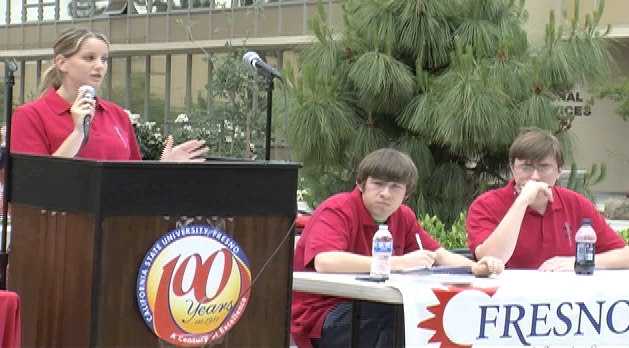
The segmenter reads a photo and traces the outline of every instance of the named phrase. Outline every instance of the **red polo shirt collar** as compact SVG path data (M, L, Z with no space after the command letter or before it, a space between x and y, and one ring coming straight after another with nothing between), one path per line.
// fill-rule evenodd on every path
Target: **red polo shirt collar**
M60 96L57 92L55 88L51 87L46 93L43 98L52 110L56 113L61 116L66 115L70 113L70 109L72 105ZM96 97L96 110L104 110L105 108L103 104L101 103L100 98Z
M362 197L362 193L358 187L356 187L351 193L351 197L357 201L358 203L359 201L360 212L362 223L365 226L375 226L377 225L373 218L367 209L365 205Z

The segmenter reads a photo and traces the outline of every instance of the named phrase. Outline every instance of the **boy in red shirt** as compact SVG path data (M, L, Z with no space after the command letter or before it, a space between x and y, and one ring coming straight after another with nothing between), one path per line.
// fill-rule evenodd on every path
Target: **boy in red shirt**
M370 271L372 239L379 224L386 223L393 236L393 255L391 265L393 271L412 267L438 265L470 265L475 275L484 276L501 272L504 266L499 260L489 257L476 263L462 256L454 254L444 249L421 228L411 208L401 204L415 189L418 178L418 170L409 156L393 149L380 149L366 156L361 162L358 168L356 188L350 193L340 193L329 198L318 207L307 223L295 250L294 271L315 271L325 273L366 273ZM349 300L327 296L298 292L294 292L292 308L292 336L298 347L348 347L350 334L349 329L351 306ZM392 326L394 314L393 307L387 304L368 303L363 306L360 327L360 347L391 347L393 342ZM415 236L419 234L424 250L419 250Z
M629 247L607 223L588 199L581 195L564 187L554 186L563 168L564 160L559 142L553 134L545 130L533 129L525 132L516 138L510 149L509 161L513 177L507 186L484 193L475 200L469 208L467 220L468 243L471 252L477 258L493 255L505 262L507 268L538 269L545 271L573 271L576 251L574 237L584 218L591 219L593 227L597 234L596 251L596 268L629 268Z

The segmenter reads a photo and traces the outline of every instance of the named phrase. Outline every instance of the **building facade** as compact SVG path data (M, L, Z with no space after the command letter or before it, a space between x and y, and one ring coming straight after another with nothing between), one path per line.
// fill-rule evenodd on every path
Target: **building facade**
M19 67L14 92L17 104L33 99L42 72L49 66L52 52L51 48L57 35L68 27L85 26L104 32L111 40L109 71L102 93L105 97L139 114L145 119L154 118L155 110L151 96L159 100L160 117L167 123L174 121L178 114L187 112L197 104L197 96L204 96L209 103L207 84L211 79L214 67L209 54L222 54L228 42L235 46L245 45L250 50L257 51L267 62L280 68L289 60L295 62L295 50L314 39L307 25L309 17L316 13L316 1L306 0L6 0L0 0L0 66L4 72L3 61L15 59ZM629 136L629 124L615 115L616 103L598 100L591 109L583 105L588 96L588 90L577 88L566 96L562 104L576 115L573 128L577 150L576 161L580 168L587 169L594 163L606 162L608 169L607 178L593 189L602 192L626 192L629 188ZM626 43L629 32L629 0L607 1L602 23L614 25L609 39L614 81L629 74L625 61L629 53ZM562 21L564 9L569 18L573 12L574 0L528 0L526 5L529 15L527 29L531 42L542 40L550 9L554 10ZM341 0L323 0L329 25L341 26ZM598 6L600 0L581 0L581 14L590 12Z

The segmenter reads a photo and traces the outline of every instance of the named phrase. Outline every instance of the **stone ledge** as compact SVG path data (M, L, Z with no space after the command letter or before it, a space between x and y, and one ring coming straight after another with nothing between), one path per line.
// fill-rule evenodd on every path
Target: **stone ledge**
M614 197L606 200L604 204L604 209L603 213L606 218L610 220L629 220L629 198L623 197Z

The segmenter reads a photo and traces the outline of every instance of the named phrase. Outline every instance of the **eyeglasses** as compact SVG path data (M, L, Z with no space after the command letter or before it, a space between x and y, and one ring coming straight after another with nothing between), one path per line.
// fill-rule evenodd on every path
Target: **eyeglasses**
M515 167L519 170L525 173L529 174L533 173L537 168L538 173L541 174L549 174L556 170L554 165L546 164L538 166L537 166L526 164Z

